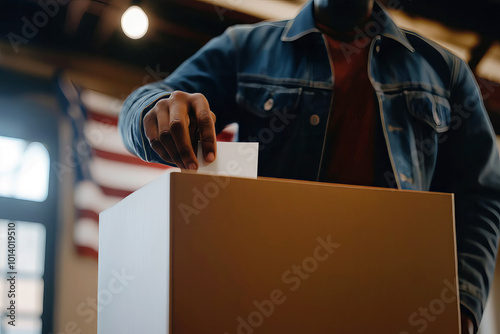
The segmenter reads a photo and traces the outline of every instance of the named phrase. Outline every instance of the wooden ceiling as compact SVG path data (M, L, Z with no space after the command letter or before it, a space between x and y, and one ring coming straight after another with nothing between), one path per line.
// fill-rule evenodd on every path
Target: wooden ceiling
M61 68L72 73L77 82L87 84L93 88L120 98L127 95L132 88L165 76L213 37L223 32L227 27L237 23L251 23L266 19L281 19L294 16L308 0L71 0L61 6L57 0L48 0L44 6L38 0L2 0L0 4L0 65L27 69L35 72L43 69L51 73ZM393 13L397 23L422 33L451 49L468 61L472 68L481 76L500 83L500 0L380 0L387 5L399 8ZM139 3L149 16L151 28L143 39L131 40L124 35L119 25L121 14L133 3ZM500 95L499 89L494 90Z
M88 54L143 67L160 64L170 72L211 38L223 32L228 26L238 23L250 23L265 19L280 19L293 16L307 0L141 0L70 0L67 5L59 5L58 0L49 0L45 6L41 6L42 1L28 0L2 0L0 7L0 38L9 43L15 34L24 41L17 43L21 46L27 44L64 52L76 52L80 54ZM477 34L479 38L471 53L471 65L474 67L480 63L481 59L500 38L499 20L500 12L500 0L380 0L388 5L402 10L405 14L431 19L453 29L469 31ZM119 26L121 14L133 3L140 3L150 18L150 30L146 36L139 40L129 40L122 32ZM37 24L35 34L26 28L26 21ZM40 21L46 13L50 17L46 22Z

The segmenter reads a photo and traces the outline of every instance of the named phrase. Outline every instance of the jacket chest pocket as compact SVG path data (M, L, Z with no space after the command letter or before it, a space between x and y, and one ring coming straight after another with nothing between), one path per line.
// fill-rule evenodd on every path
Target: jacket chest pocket
M450 127L450 116L451 110L449 102L447 99L441 96L422 91L405 91L404 94L406 98L407 107L410 114L415 118L427 124L437 133L442 133L447 131Z
M274 116L278 113L289 113L296 114L302 92L302 87L292 88L254 83L239 83L236 98L237 103L243 111L260 118L265 118Z
M407 117L408 123L404 137L408 147L406 152L407 162L411 162L407 169L400 166L403 175L410 175L409 182L412 184L405 186L406 189L429 190L432 181L436 164L439 144L445 133L450 128L451 110L449 101L444 97L424 91L404 91L404 96L408 113ZM405 177L401 177L402 182Z

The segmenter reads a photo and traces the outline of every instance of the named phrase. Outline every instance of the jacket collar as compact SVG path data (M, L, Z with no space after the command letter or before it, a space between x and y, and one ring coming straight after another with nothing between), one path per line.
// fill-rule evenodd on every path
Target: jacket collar
M289 42L297 40L311 33L321 33L319 29L315 26L313 11L314 11L313 1L309 1L303 8L297 16L293 19L288 21L281 36L281 40L285 42ZM409 51L413 52L415 51L402 30L396 25L387 12L377 1L375 1L373 10L376 21L382 25L382 27L380 35L394 40L406 47Z

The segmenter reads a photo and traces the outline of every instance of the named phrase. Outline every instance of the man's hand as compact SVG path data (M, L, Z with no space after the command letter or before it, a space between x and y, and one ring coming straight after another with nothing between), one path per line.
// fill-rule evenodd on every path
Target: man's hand
M208 162L214 162L216 155L216 140L215 123L216 117L211 111L207 100L201 93L191 94L179 91L175 91L166 99L159 100L156 104L144 117L143 123L145 134L148 139L151 146L158 155L167 162L174 163L180 168L196 170L199 166L196 157L197 141L201 140L204 159Z
M461 320L462 334L474 334L474 325L472 320L465 311L461 311Z

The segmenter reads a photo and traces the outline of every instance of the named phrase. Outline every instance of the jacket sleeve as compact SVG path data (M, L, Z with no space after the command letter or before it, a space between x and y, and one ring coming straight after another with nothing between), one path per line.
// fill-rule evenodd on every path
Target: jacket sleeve
M223 34L211 40L193 56L186 61L164 80L144 86L134 91L125 101L119 116L119 130L126 147L132 153L146 161L153 162L165 163L150 146L143 130L143 117L149 110L153 108L158 100L169 97L170 93L176 90L192 93L202 93L207 99L212 110L217 116L216 128L219 132L224 126L232 122L231 115L227 113L235 102L236 78L237 73L236 66L237 61L236 54L235 40L232 28L228 28Z
M482 317L488 294L493 278L500 233L500 164L495 135L484 106L478 86L470 69L463 61L456 58L455 63L455 77L451 86L451 128L441 140L439 159L437 163L440 169L439 178L443 191L453 192L455 196L455 211L457 242L459 288L461 308L470 314L475 321L476 331Z

